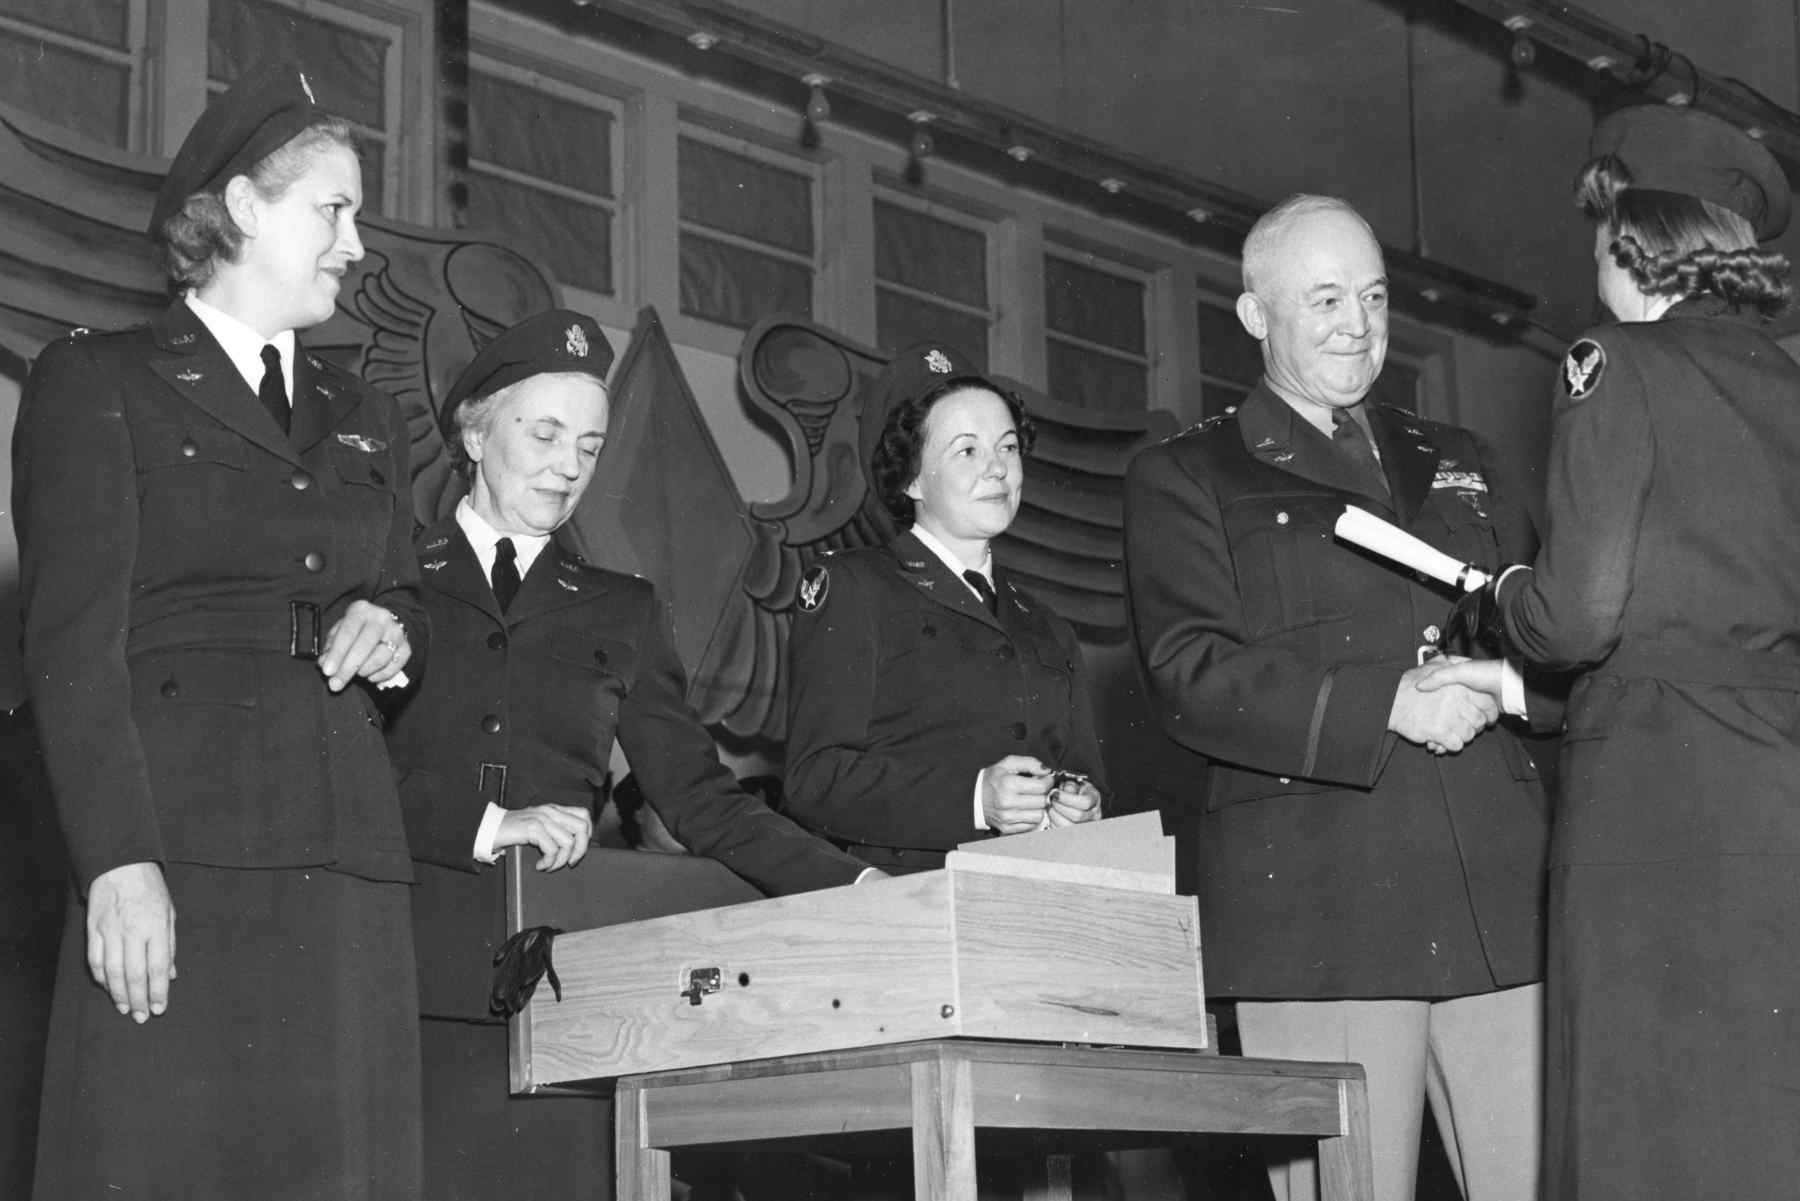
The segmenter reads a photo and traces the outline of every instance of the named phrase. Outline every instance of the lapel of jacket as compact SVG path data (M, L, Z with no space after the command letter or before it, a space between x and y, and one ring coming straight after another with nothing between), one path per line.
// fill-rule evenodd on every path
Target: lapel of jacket
M896 558L902 576L919 591L941 606L1000 629L1000 620L988 611L966 582L907 530L898 535L889 545L889 550Z
M1423 424L1412 414L1383 405L1369 404L1369 416L1393 495L1393 508L1403 525L1410 524L1418 513L1431 488L1441 453Z
M1016 639L1027 630L1035 627L1040 620L1034 611L1036 602L1029 600L1015 586L1012 573L996 562L994 568L994 580L997 596L998 623L1009 636Z
M300 460L292 442L283 435L218 342L188 306L178 298L150 326L160 355L149 363L153 371L185 399L246 440L299 466Z
M1306 421L1264 383L1259 383L1238 409L1238 427L1247 451L1259 461L1321 485L1356 494L1359 500L1381 511L1390 510L1390 498L1374 490L1358 469L1341 455L1329 438Z
M362 401L357 389L330 369L315 353L296 343L290 440L299 451L307 451L337 427Z
M416 544L422 579L433 591L482 611L498 622L502 619L491 586L467 537L453 517L436 523L419 535Z
M522 579L519 590L505 616L506 621L511 624L584 601L604 591L604 584L598 574L584 570L584 561L564 544L559 533L544 547Z

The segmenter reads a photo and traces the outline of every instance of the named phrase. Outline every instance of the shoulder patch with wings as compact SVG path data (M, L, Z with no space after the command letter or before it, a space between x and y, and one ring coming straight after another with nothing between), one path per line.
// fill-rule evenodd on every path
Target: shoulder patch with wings
M1563 382L1567 396L1572 400L1582 399L1598 385L1604 371L1606 360L1605 350L1596 342L1585 338L1575 343L1568 352L1562 366Z

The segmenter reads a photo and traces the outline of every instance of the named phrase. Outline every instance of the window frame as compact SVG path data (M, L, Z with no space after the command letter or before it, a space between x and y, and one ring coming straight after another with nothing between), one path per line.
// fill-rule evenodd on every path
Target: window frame
M152 74L149 68L150 48L150 0L125 0L127 11L126 44L123 48L87 41L74 34L33 24L28 18L0 11L0 30L22 37L34 38L63 50L127 69L125 144L116 148L133 153L142 153L147 146ZM51 114L32 114L39 119L65 128Z
M869 192L869 275L871 283L871 344L879 345L879 329L873 324L877 298L883 289L905 298L949 309L980 320L987 330L986 345L981 348L984 359L992 365L998 348L998 330L1005 306L1001 302L1004 286L999 266L997 219L991 211L983 212L974 202L940 188L908 185L901 176L874 167ZM981 235L983 246L983 273L987 305L983 310L961 301L881 279L875 272L875 208L876 204L886 204Z

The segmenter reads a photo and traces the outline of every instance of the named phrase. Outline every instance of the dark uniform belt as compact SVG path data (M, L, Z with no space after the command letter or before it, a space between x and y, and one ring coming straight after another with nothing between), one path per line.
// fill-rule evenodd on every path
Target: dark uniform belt
M136 654L169 649L230 649L279 651L301 660L317 660L322 650L324 634L319 606L310 602L292 601L285 611L198 611L169 615L130 631L126 653Z
M1800 658L1771 651L1753 651L1737 648L1686 646L1633 646L1620 649L1597 669L1595 673L1630 678L1654 678L1713 686L1800 691Z

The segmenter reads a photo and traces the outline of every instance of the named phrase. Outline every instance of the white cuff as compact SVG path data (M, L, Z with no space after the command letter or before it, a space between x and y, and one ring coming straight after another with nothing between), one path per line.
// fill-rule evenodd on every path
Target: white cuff
M485 864L492 864L497 861L498 853L494 845L501 824L508 811L489 802L475 837L472 854L476 861Z
M871 866L861 871L853 883L858 884L863 883L869 879L871 873L875 873L882 874L878 868Z
M1519 663L1513 659L1509 658L1503 660L1501 703L1503 712L1511 716L1522 717L1527 716L1527 700L1522 672Z
M978 772L975 782L973 793L973 824L975 829L980 830L990 829L986 822L982 799L982 783L985 772Z

